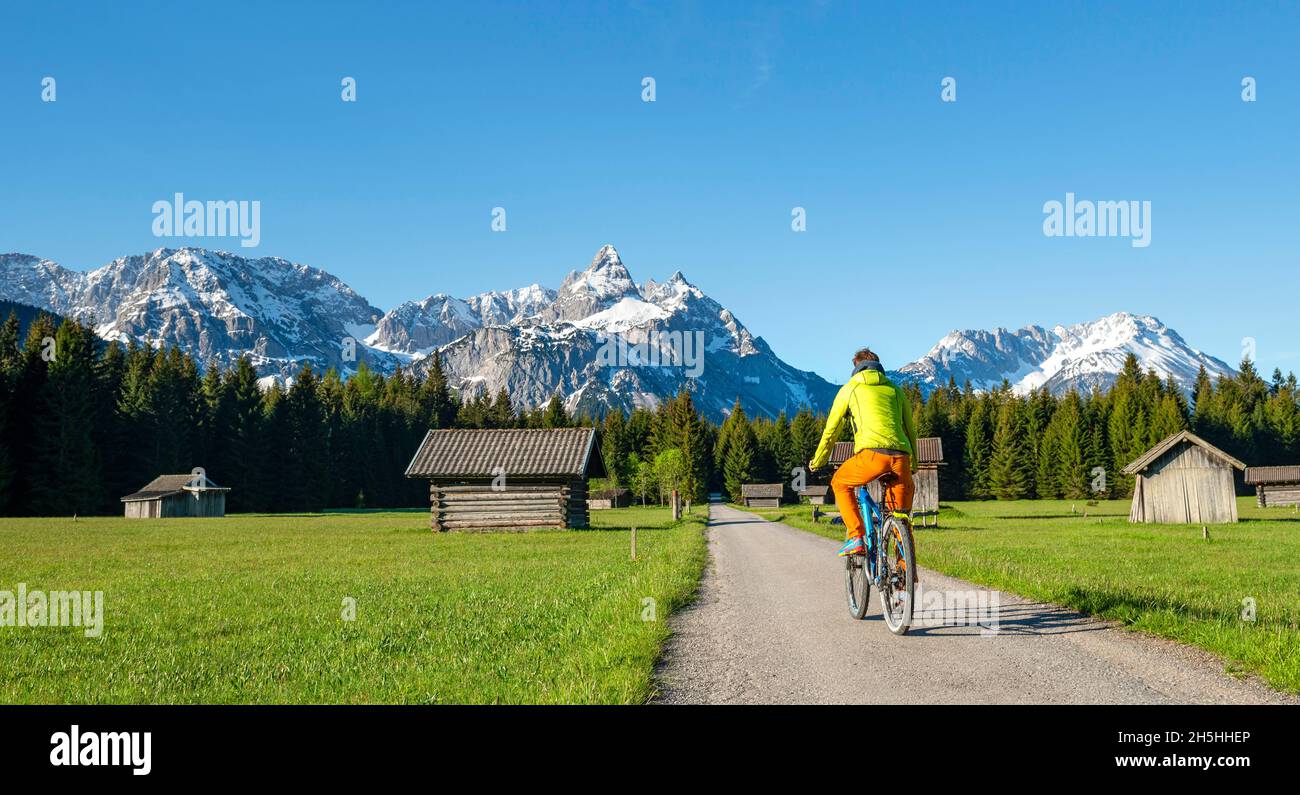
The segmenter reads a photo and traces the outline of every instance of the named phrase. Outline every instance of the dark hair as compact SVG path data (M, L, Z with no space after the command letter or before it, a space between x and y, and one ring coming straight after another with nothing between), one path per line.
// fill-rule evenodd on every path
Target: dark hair
M853 365L856 366L865 361L880 363L879 356L868 348L864 348L857 351L853 358Z

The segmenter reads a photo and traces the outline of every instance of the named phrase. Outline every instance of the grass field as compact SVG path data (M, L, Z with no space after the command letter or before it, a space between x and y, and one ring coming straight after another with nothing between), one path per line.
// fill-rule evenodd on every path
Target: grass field
M293 703L640 703L651 695L653 665L668 634L667 616L693 595L705 562L704 509L673 525L666 507L592 511L593 530L519 533L431 533L427 511L288 515L238 515L221 519L127 520L120 518L0 519L0 589L104 591L104 633L91 639L76 627L0 627L0 702ZM638 560L629 556L631 526L638 527ZM343 620L346 598L355 599L355 620ZM643 599L654 599L653 617Z
M973 582L1064 605L1123 623L1127 627L1202 647L1223 657L1229 673L1254 672L1279 689L1300 693L1300 517L1290 508L1259 509L1252 498L1240 498L1240 524L1210 526L1210 541L1202 540L1201 526L1130 525L1127 521L1129 501L1105 501L1092 507L1067 501L973 502L944 503L941 513L942 528L915 529L920 564ZM810 505L754 512L834 539L842 539L843 527L812 523ZM1243 621L1243 599L1254 599L1256 621Z

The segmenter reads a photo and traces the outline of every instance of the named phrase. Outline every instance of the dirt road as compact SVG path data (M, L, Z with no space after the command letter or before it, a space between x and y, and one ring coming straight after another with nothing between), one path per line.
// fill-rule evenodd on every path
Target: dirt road
M674 634L659 672L660 703L1298 703L1256 682L1241 682L1225 674L1220 660L1199 650L1121 630L1057 606L1027 601L922 569L916 626L904 637L892 636L881 619L877 594L871 594L872 611L863 622L852 619L845 604L842 563L835 542L714 503L709 531L711 560L698 602L673 618Z

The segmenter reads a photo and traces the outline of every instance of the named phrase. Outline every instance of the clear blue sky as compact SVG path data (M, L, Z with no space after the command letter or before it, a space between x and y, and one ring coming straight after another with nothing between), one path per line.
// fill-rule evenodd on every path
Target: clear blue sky
M304 262L338 275L382 309L436 292L463 295L539 282L553 287L610 241L639 281L681 270L792 363L841 382L852 348L871 343L892 367L920 356L949 329L1079 322L1119 310L1154 314L1183 333L1189 343L1236 364L1244 336L1256 337L1260 366L1300 370L1296 288L1300 281L1300 8L1272 3L906 3L356 3L8 3L0 11L0 174L0 250L37 254L76 268L97 267L118 256L188 243ZM261 245L241 250L235 240L161 240L151 235L151 204L178 191L197 199L261 200ZM1143 250L1122 239L1046 238L1041 205L1069 191L1081 198L1152 201L1152 244ZM1247 74L1257 79L1258 102L1242 103L1240 82ZM41 78L57 78L57 103L40 102ZM938 99L944 76L958 79L957 103ZM343 76L358 80L358 102L339 100ZM507 208L508 233L489 230L494 206ZM808 209L808 232L789 229L794 205ZM657 102L641 102L642 77L657 81Z

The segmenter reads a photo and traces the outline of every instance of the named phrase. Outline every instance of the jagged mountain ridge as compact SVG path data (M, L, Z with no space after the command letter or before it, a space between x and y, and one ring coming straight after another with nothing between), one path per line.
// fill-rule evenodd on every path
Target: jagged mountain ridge
M382 313L344 283L324 271L272 257L254 259L199 248L167 249L121 258L93 271L72 271L54 262L23 254L0 255L0 296L92 323L103 338L179 346L202 361L227 365L247 353L261 376L287 378L304 362L351 373L360 361L385 373L400 365L426 371L431 353L439 351L452 384L467 396L506 388L519 408L538 406L559 391L573 412L654 405L683 386L691 389L702 412L719 421L738 397L751 414L769 416L806 406L827 410L836 388L812 372L800 371L783 362L730 312L675 272L667 281L636 284L613 246L603 246L585 270L570 272L557 291L537 285L462 299L438 293ZM650 361L637 360L636 345L654 342L667 353ZM634 355L617 357L619 339ZM355 360L344 353L354 343Z
M815 374L789 366L727 310L676 272L665 281L636 283L613 246L603 246L585 269L570 271L557 291L537 285L461 298L437 294L381 312L343 282L321 270L275 257L249 259L225 252L185 247L120 258L98 269L80 273L28 254L0 254L0 297L91 322L103 338L178 345L205 362L229 363L248 353L262 376L286 378L304 361L350 373L361 361L385 373L401 365L424 371L434 350L440 353L452 384L467 396L506 388L519 408L540 405L558 391L571 411L600 411L609 407L653 406L685 384L707 416L720 420L738 396L750 414L770 416L807 406L824 412L836 388ZM1215 377L1234 373L1227 364L1188 346L1181 336L1152 316L1121 313L1065 327L952 331L924 356L892 374L926 391L950 379L982 389L996 388L1006 378L1019 393L1042 386L1059 395L1075 387L1083 391L1112 384L1128 353L1189 390L1201 365ZM666 355L652 364L636 360L635 345L652 340L685 343L689 354L696 338L703 343L698 366ZM611 340L631 344L632 360L610 361ZM348 340L355 341L356 359L345 356Z
M186 248L160 249L147 254L122 257L98 269L83 272L67 269L51 261L20 254L0 254L0 297L35 305L92 325L104 339L179 346L203 362L231 363L247 353L261 374L288 373L300 361L346 369L344 338L368 336L383 314L336 277L320 270L275 257L249 259L225 252ZM375 355L377 364L392 366L396 360L382 361Z
M676 272L662 283L649 280L638 286L613 246L602 247L585 270L569 272L557 292L534 286L511 292L505 313L514 313L510 323L493 322L476 310L474 300L433 296L420 303L403 305L382 318L366 345L398 355L411 356L416 372L427 371L429 346L436 345L449 379L464 395L493 394L504 387L518 406L540 405L559 391L571 412L599 413L609 408L653 407L685 385L702 411L715 421L724 417L738 396L749 413L766 416L795 412L804 405L825 412L834 396L835 387L813 373L795 369L778 358L761 338L753 336L732 314ZM637 345L653 345L663 352L656 359L648 347L638 352Z
M1178 333L1153 316L1119 312L1096 320L1048 329L1034 324L1012 332L1006 329L953 331L944 337L923 358L906 365L893 374L900 380L917 384L924 391L948 383L950 377L960 386L968 380L977 391L998 388L1005 378L1019 394L1042 387L1059 396L1075 388L1084 394L1095 388L1106 388L1113 384L1130 352L1135 355L1144 372L1153 369L1163 377L1171 377L1190 393L1200 367L1204 366L1212 378L1236 374L1225 362L1190 347Z

